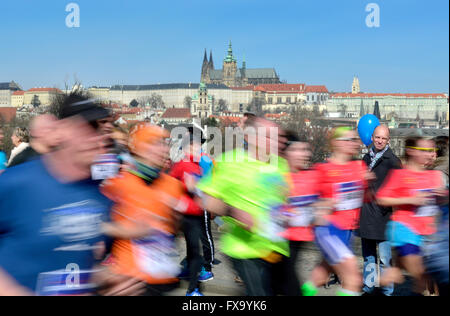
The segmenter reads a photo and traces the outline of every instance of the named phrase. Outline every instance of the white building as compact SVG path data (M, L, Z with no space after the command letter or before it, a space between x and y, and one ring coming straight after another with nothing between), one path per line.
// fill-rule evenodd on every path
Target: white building
M9 82L0 83L0 107L11 107L12 105L11 97L14 92L17 91L22 90L20 86L16 83L13 81Z
M378 101L381 117L390 120L392 116L403 119L407 119L414 120L418 117L425 120L436 120L448 121L448 95L441 93L343 93L337 93L331 95L326 105L326 109L328 113L342 117L358 117L362 114L373 113L375 101Z

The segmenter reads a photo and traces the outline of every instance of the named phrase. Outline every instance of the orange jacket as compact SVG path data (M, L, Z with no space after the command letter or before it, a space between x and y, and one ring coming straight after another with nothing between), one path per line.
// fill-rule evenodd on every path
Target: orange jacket
M125 227L133 227L137 222L146 223L152 228L172 235L176 235L179 215L173 208L184 192L181 182L166 174L162 174L152 184L148 185L140 178L126 171L122 171L117 177L105 181L102 187L102 192L109 198L115 202L111 218ZM137 278L151 284L166 284L176 282L177 278L157 278L142 271L136 261L136 255L133 251L133 244L131 240L116 240L113 242L112 253L115 262L110 268L116 273Z

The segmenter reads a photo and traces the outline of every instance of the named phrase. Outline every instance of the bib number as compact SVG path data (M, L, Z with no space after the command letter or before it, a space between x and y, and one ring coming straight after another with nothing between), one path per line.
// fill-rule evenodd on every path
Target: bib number
M120 169L120 165L119 161L116 156L117 155L111 154L106 154L100 156L94 163L91 167L92 180L104 180L116 176Z
M307 196L290 197L289 203L292 208L292 213L290 214L291 218L289 221L289 226L294 227L306 227L310 226L314 219L314 208L310 206L310 205L318 200L318 195L311 195Z
M439 212L439 208L436 204L436 200L437 199L434 198L430 199L430 204L418 207L417 206L416 212L414 216L417 217L428 217L437 215ZM415 190L413 194L417 194L419 192L430 192L433 190L431 189L424 189L422 190Z
M285 239L280 236L285 229L285 216L283 212L283 206L278 206L270 209L269 216L263 224L262 236L274 242L284 241Z
M343 211L357 209L361 207L363 203L364 191L360 182L348 182L344 183L339 183L335 185L335 190L337 197L338 202L336 208L337 211Z
M65 270L60 270L40 273L37 280L36 295L41 296L66 296L85 295L92 294L95 290L97 286L95 283L89 283L93 273L97 272L99 271L87 270L67 269Z
M160 279L177 277L181 269L177 263L178 256L175 244L175 236L161 232L149 236L138 240L133 240L133 252L139 267L145 273L151 276L151 277Z

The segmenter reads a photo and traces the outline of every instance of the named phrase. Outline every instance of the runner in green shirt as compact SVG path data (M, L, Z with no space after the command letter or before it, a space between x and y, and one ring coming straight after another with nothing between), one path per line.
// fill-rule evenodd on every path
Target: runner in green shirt
M271 274L272 264L278 261L282 255L289 256L288 243L280 235L284 228L282 211L285 204L289 189L285 176L289 169L286 161L276 154L251 156L262 147L257 145L266 138L266 146L278 145L276 138L270 137L270 128L279 128L273 122L258 118L246 121L246 127L252 127L256 129L256 137L247 137L248 151L237 149L231 153L225 153L216 165L213 173L198 184L198 188L206 194L204 201L207 209L211 212L222 216L227 225L227 229L221 240L222 252L231 257L234 266L246 286L247 294L259 296L272 295ZM269 161L264 160L269 157Z

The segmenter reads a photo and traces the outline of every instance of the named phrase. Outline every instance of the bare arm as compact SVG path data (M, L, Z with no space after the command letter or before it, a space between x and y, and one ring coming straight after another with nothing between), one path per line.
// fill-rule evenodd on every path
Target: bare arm
M219 199L213 197L209 195L205 194L203 198L204 206L204 208L208 210L210 213L215 214L220 216L224 216L228 215L229 211L229 207L226 203Z
M221 200L205 194L204 199L204 203L205 207L210 213L215 214L219 216L229 216L234 218L239 221L242 227L249 230L253 227L254 223L253 219L251 215L244 211L230 206Z
M380 197L377 199L377 203L382 206L388 207L392 206L409 205L423 206L428 204L428 200L433 196L429 193L419 192L416 196L412 197L393 198L391 197Z
M140 238L150 235L152 230L149 226L145 224L141 224L137 223L135 227L131 228L127 228L117 223L113 223L109 222L110 223L103 223L102 226L103 233L108 236L119 239L133 239Z

